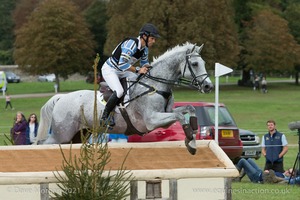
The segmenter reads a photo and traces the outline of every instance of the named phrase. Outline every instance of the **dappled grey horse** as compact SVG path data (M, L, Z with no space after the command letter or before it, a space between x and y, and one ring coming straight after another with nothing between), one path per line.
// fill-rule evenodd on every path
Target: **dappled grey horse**
M129 82L133 87L129 86L129 91L130 101L116 107L113 117L115 125L107 130L107 133L124 133L128 135L136 134L143 135L159 127L167 127L176 121L180 122L186 135L185 143L190 153L196 154L195 138L198 128L194 107L190 105L179 107L173 109L174 98L172 92L173 85L185 85L196 89L203 93L207 93L211 91L213 87L205 68L205 63L200 55L203 45L199 46L190 43L186 43L168 50L162 55L153 61L151 70L143 76ZM98 91L96 96L94 91L86 90L81 90L66 94L52 97L41 109L41 114L40 125L38 131L38 141L44 141L43 144L52 144L69 143L77 132L84 126L92 127L93 123L94 104L95 96L97 99L97 112L100 116L104 108L103 99L103 94ZM189 113L190 119L184 117L185 113ZM52 132L49 137L47 133L50 127ZM84 113L85 122L82 121Z

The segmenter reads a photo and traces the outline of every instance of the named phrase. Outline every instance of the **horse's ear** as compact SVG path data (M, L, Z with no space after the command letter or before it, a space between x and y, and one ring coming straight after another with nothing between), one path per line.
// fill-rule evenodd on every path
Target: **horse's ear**
M204 45L203 43L201 46L196 46L195 52L196 51L198 53L200 53Z
M195 48L197 47L195 43L191 51L191 53L194 52Z

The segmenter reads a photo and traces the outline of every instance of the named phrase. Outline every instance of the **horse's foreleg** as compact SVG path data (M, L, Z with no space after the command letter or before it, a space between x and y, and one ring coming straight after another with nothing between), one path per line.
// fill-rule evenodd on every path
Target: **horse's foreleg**
M174 108L172 113L156 113L154 114L152 113L151 117L147 118L145 121L148 130L152 130L159 127L164 127L169 126L173 123L177 121L179 121L182 126L184 132L186 136L185 143L187 148L189 152L193 155L196 153L196 135L198 131L197 118L196 119L195 109L193 106L189 105L185 106Z
M184 120L179 122L182 124L182 127L186 136L185 143L186 146L188 150L192 155L196 154L196 134L198 133L198 129L197 118L195 113L195 109L193 106L189 105L185 106L183 106L173 109L173 112L178 114L179 115L185 115L188 117L184 117Z
M197 117L193 116L191 116L190 119L189 124L186 124L182 125L184 132L186 136L185 140L185 144L189 152L193 155L196 153L196 135L198 131Z

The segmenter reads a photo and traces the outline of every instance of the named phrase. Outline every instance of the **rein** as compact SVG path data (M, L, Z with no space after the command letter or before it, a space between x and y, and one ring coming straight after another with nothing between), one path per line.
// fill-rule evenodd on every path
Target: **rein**
M200 57L200 55L191 55L191 54L187 52L186 59L186 61L183 73L183 77L176 80L170 80L163 78L155 77L150 74L150 70L147 74L143 74L139 75L136 81L131 81L133 82L124 94L134 85L138 83L149 89L142 93L132 98L125 102L123 103L125 104L147 94L153 93L157 93L161 95L166 99L170 99L169 98L172 94L172 92L159 91L154 88L154 87L140 81L141 79L145 77L155 81L158 82L169 85L176 86L187 86L200 90L200 87L206 79L207 77L208 79L208 75L207 73L197 76L195 74L191 66L190 58L193 57ZM191 80L184 78L185 73L188 69L189 70L193 79ZM207 76L199 83L197 80L198 76L199 78L201 76Z
M155 77L150 75L150 72L149 74L145 74L145 78L146 77L150 79L164 84L176 86L189 86L193 88L199 89L199 88L195 86L201 86L208 76L208 73L197 76L195 74L191 66L190 58L193 57L200 57L200 55L193 55L187 54L186 57L186 61L183 73L183 77L180 78L176 80L169 80L162 78ZM184 78L184 74L185 74L187 67L190 72L193 79L191 80ZM197 78L201 76L207 76L199 83L198 84Z

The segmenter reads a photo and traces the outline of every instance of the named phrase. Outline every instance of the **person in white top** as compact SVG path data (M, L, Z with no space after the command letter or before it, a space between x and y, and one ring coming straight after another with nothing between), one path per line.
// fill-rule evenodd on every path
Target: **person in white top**
M30 145L36 141L37 132L39 124L38 122L37 115L34 113L30 114L30 115L28 119L26 133L26 144L29 145Z

